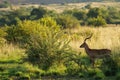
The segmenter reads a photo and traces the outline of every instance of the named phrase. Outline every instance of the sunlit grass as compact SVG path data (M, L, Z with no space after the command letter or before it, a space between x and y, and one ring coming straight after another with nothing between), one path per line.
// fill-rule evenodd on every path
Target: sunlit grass
M71 40L70 46L75 50L79 52L83 52L84 50L79 48L79 47L83 42L85 38L92 34L94 35L91 37L92 38L86 41L90 48L97 49L105 48L110 49L112 50L112 54L117 53L119 53L120 49L120 26L115 27L109 26L111 27L101 27L97 28L89 27L80 27L76 29L72 30L69 30L69 37L71 37L72 41Z
M112 50L112 54L114 61L118 63L119 66L120 64L119 62L120 58L120 25L116 27L117 26L112 25L110 26L109 24L109 27L100 27L96 28L92 27L81 27L73 29L65 30L69 38L71 38L70 46L74 49L73 50L77 51L77 53L81 53L83 56L80 56L81 60L84 60L81 62L86 62L86 64L83 64L83 67L86 66L88 68L88 72L85 73L81 71L77 72L82 74L79 75L83 74L85 78L86 78L92 74L96 72L96 76L93 77L102 77L104 80L104 77L107 78L102 72L102 70L98 68L95 69L91 68L91 67L88 60L89 57L86 58L87 54L86 56L85 50L78 47L83 43L84 39L90 35L90 34L94 34L93 35L90 39L86 41L88 44L90 48L94 49L98 49L105 48L110 49ZM42 74L42 76L46 75L44 76L56 75L54 76L60 75L64 76L68 74L65 71L68 69L63 65L58 65L60 66L55 65L51 66L48 71L41 70L41 69L36 66L33 65L26 62L21 63L20 59L21 61L25 56L25 50L17 46L12 44L7 44L7 43L1 46L0 47L0 70L4 72L0 72L0 78L4 77L2 76L7 76L9 75L11 77L18 75L18 74L27 75L34 77L40 77ZM73 72L72 70L70 73L74 72L74 70L73 68L74 66L76 71L77 66L79 70L79 65L76 66L74 65L70 67L70 71L72 68ZM87 71L84 68L83 69L83 71ZM96 65L99 64L98 62ZM84 75L87 74L88 76ZM83 58L84 55L85 58ZM119 74L118 75L119 77Z
M112 51L111 60L113 60L113 61L112 65L111 63L107 64L102 64L104 63L101 59L97 59L95 60L95 64L96 68L93 68L95 69L91 68L90 64L88 67L85 63L84 65L89 69L89 68L95 71L93 72L96 72L96 70L97 67L99 67L103 66L104 67L109 65L109 69L111 67L117 67L116 72L119 72L120 70L119 71L120 62L119 64L120 58L120 25L118 26L112 25L108 25L105 27L95 27L97 28L93 27L80 27L76 29L72 30L68 30L68 36L72 38L71 39L70 45L73 49L79 53L81 53L81 60L83 57L87 57L87 59L85 59L85 61L86 63L88 58L89 60L89 58L84 49L79 47L84 41L84 39L92 34L94 35L90 38L92 39L89 39L86 41L88 45L91 49L110 49ZM105 68L97 68L100 70L104 72L102 74L98 74L100 73L96 74L96 76L98 75L98 77L104 77L105 74L104 71L108 71L103 69ZM115 65L113 64L114 62L115 64ZM108 72L107 74L109 74ZM104 76L103 74L104 73Z
M24 55L25 57L25 50L20 48L16 45L10 44L5 43L4 45L0 46L0 61L9 60L16 60L21 59Z

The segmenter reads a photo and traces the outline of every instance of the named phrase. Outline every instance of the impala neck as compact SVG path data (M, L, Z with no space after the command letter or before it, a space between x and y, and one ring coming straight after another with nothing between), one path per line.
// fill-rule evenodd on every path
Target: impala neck
M84 48L85 48L86 53L88 54L90 49L88 45L86 44Z

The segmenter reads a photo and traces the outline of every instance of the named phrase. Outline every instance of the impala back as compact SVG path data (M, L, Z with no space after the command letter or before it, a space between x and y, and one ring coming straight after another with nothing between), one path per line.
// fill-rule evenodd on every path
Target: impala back
M89 51L89 55L94 58L101 58L106 57L110 57L111 53L111 50L107 49L92 49Z

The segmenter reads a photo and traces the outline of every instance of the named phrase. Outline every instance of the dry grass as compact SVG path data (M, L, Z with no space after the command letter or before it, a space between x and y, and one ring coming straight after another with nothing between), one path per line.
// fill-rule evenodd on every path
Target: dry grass
M4 45L0 46L0 60L15 60L19 59L24 56L26 55L24 54L25 52L26 51L22 49L15 45L11 44L7 44L5 43Z
M80 52L84 53L84 49L80 49L79 47L81 43L82 44L85 38L91 34L92 32L93 34L93 35L91 39L87 40L87 42L90 48L98 49L102 48L106 48L111 49L113 54L115 53L116 55L116 53L120 54L119 51L120 53L120 25L116 27L113 26L115 25L111 25L111 27L102 27L96 28L90 27L92 28L88 27L80 27L76 29L72 30L69 30L70 35L69 35L72 39L71 43L70 44L74 50L78 51L76 52ZM85 34L82 34L83 33Z
M14 10L21 8L22 7L26 7L26 8L30 7L34 7L38 8L40 6L47 8L49 10L53 10L59 13L60 13L65 10L72 9L80 9L85 7L86 5L91 4L92 7L104 7L111 6L112 8L112 6L117 8L120 9L120 2L85 2L83 3L72 3L61 5L63 4L52 4L46 5L32 4L18 5L12 5L12 9L16 9ZM0 10L10 10L10 8L0 8Z
M113 7L111 6L118 8L119 10L120 6L120 2L90 2L92 3L87 2L85 3L71 3L63 5L59 4L55 4L45 5L41 5L44 7L48 9L49 10L54 10L59 13L65 10L74 9L80 9L85 7L86 5L91 4L92 7L105 7L109 6Z

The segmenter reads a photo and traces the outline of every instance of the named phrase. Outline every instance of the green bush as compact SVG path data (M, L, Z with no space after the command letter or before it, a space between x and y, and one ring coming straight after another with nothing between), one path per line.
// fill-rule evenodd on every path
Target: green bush
M70 28L74 28L79 26L80 24L78 20L74 17L71 15L61 15L59 16L58 16L56 20L58 24L62 26L63 29Z
M2 1L0 4L0 8L5 8L9 7L10 3L9 5L9 2L5 1Z
M4 30L0 28L0 45L3 45L6 41L5 37L7 34Z
M63 39L66 37L62 31L61 31L59 26L56 24L55 20L50 17L45 17L41 19L36 21L24 20L26 21L19 21L17 25L16 26L14 25L10 27L8 25L6 32L9 34L6 37L6 39L10 42L23 44L20 46L28 48L27 49L27 51L26 51L29 62L31 62L33 64L37 65L43 69L46 69L50 67L53 63L57 64L63 61L65 56L69 54L69 53L73 53L71 51L71 49L68 44L69 44L69 40L65 39L67 40Z
M109 7L107 8L108 16L106 18L106 22L109 24L119 24L120 20L119 22L120 18L120 11L114 7Z
M98 69L96 69L96 75L94 77L95 80L103 80L105 77L104 73L102 71Z
M15 76L19 77L23 75L23 72L19 71L18 70L15 74Z
M67 69L66 71L67 75L72 76L78 76L79 72L79 65L73 61L70 61L72 62L68 62L66 65Z
M120 73L118 72L116 76L116 80L119 80L120 78Z
M69 41L65 40L65 41L62 40L63 36L62 33L54 29L56 28L53 28L53 29L46 27L45 26L42 30L39 35L33 35L30 40L29 47L26 53L28 54L28 58L30 62L34 64L39 66L41 68L45 70L49 68L51 66L56 63L56 64L59 63L59 65L61 61L63 61L65 55L69 53L71 53L70 48L68 45Z
M74 16L79 20L85 20L87 16L87 12L84 10L74 10L73 12L73 16Z
M89 18L87 22L89 24L87 25L96 26L101 26L106 25L106 23L105 19L102 18L102 17L99 17L95 18Z
M37 28L40 28L37 26L41 26L41 24L40 23L36 21L32 21L28 20L29 21L24 20L26 21L19 21L17 25L8 26L6 27L6 31L8 35L6 37L7 41L15 43L19 43L22 44L20 43L24 44L28 43L28 42L30 38L31 35L32 37L32 34L36 34L40 32L37 30L41 30Z
M24 75L19 77L18 80L30 80L30 76L26 74Z
M55 19L49 16L44 16L44 17L39 20L39 21L41 24L42 25L49 27L53 27L57 28L57 26L59 30L60 27L55 20Z
M42 7L38 7L40 8L33 8L32 12L31 10L30 19L33 20L34 20L42 18L47 12L47 10Z
M99 15L100 17L102 13L100 8L95 8L97 7L94 8L90 8L87 14L88 18L97 18Z

